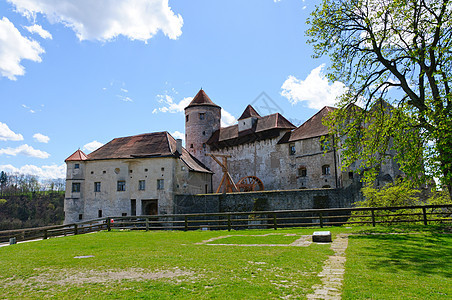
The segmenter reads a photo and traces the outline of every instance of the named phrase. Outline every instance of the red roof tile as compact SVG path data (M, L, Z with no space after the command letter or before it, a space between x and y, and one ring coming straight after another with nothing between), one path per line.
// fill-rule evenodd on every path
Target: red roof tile
M179 155L176 150L177 146L177 141L167 132L157 132L119 138L116 138L88 155L87 160L122 159L146 158L159 157L178 157L188 166L190 170L194 171L212 173L202 163L192 156L189 153L185 148L181 149L183 154Z
M323 125L322 120L327 115L331 112L337 109L337 108L326 106L323 108L308 120L288 135L284 136L279 143L291 142L299 140L305 139L327 135L329 131L327 126Z
M189 107L194 106L206 105L220 107L214 103L213 102L204 91L202 88L196 95L190 103L185 109Z
M291 130L297 128L279 113L276 113L271 115L260 117L251 129L239 132L238 129L238 125L234 125L222 128L214 132L207 142L212 148L217 149L249 143L260 140L277 137L278 137L281 130Z
M87 160L87 156L79 149L76 151L70 156L65 160L65 162L70 161L82 161Z
M256 110L250 105L248 105L245 110L242 114L238 120L247 119L245 118L253 117L257 117L259 118L260 116Z

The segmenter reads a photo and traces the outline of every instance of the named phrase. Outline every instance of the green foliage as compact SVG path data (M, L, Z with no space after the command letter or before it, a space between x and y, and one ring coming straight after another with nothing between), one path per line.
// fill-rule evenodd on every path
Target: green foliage
M357 207L381 207L402 206L419 205L421 204L418 196L420 192L417 190L410 187L407 183L394 184L390 183L381 188L365 187L362 190L365 200L359 202Z
M430 182L435 177L452 192L452 95L450 83L452 78L452 4L445 0L436 1L402 0L389 1L341 0L323 0L308 20L310 28L307 32L317 57L329 54L331 61L328 76L330 80L344 82L349 90L338 102L340 108L328 123L333 133L342 137L337 143L343 147L344 164L348 166L357 161L363 174L371 179L375 177L379 167L387 158L395 155L403 170L411 179L420 183ZM381 110L383 99L393 106ZM352 106L359 103L362 109ZM429 179L423 177L424 172Z
M445 191L433 191L429 192L425 190L423 191L413 188L411 183L406 181L399 181L395 183L389 183L382 187L378 188L368 186L361 189L365 200L355 203L355 207L386 207L409 206L428 204L436 205L443 204L452 204L449 194ZM396 214L389 210L379 210L375 212L376 216L376 221L388 226L396 223L400 221L416 221L422 224L422 209L405 209L398 210ZM359 212L352 212L353 221L369 221L368 211ZM442 209L429 209L428 213L439 213L429 218L440 220L443 216L439 214L448 210Z
M3 195L4 199L0 199L0 230L36 227L50 225L62 224L64 217L64 192L47 192L45 193L28 193L20 195Z

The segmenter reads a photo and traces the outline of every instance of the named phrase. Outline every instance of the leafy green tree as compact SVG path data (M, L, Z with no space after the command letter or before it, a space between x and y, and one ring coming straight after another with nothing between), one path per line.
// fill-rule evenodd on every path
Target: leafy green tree
M344 82L348 88L348 92L340 98L338 105L341 109L336 111L328 122L333 132L344 137L341 141L346 165L358 160L367 175L375 176L378 166L388 158L388 149L395 150L395 157L401 165L401 169L414 181L425 183L424 173L431 178L436 177L440 179L442 184L452 193L452 93L450 87L452 76L452 4L447 0L323 0L307 20L310 27L307 33L314 48L315 58L328 54L332 62L328 75L330 80ZM353 118L349 114L352 104L359 104L364 109L354 109ZM390 103L393 108L377 109L384 102ZM367 147L373 151L361 151Z

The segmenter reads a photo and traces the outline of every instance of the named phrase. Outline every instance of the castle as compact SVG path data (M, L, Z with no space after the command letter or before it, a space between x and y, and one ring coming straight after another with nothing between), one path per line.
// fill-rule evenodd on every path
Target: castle
M335 108L326 106L297 128L279 113L262 116L249 104L245 109L235 126L220 127L221 108L208 97L202 88L185 109L185 148L181 146L183 141L174 139L168 132L158 132L114 139L88 155L78 150L65 160L67 167L65 206L65 223L106 216L170 214L174 213L174 195L212 193L222 184L223 168L210 155L227 158L227 168L233 182L237 182L242 178L251 176L258 177L266 190L286 190L324 188L344 188L359 180L359 176L353 168L341 170L341 153L327 141L335 137L328 136L328 128L322 124L322 119ZM389 181L400 175L399 167L393 161L382 168L384 178Z

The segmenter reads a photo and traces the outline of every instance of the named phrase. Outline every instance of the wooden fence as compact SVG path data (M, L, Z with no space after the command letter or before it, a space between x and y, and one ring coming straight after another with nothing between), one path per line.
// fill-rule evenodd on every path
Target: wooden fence
M447 205L433 205L389 207L318 209L267 211L188 214L158 215L152 216L128 216L100 218L71 224L23 229L0 231L0 242L7 242L14 238L19 241L38 239L45 239L57 236L75 235L104 230L118 229L139 230L223 230L256 229L292 227L308 226L313 227L336 226L350 224L366 224L374 226L379 224L416 223L425 225L436 223L452 223L452 204Z

